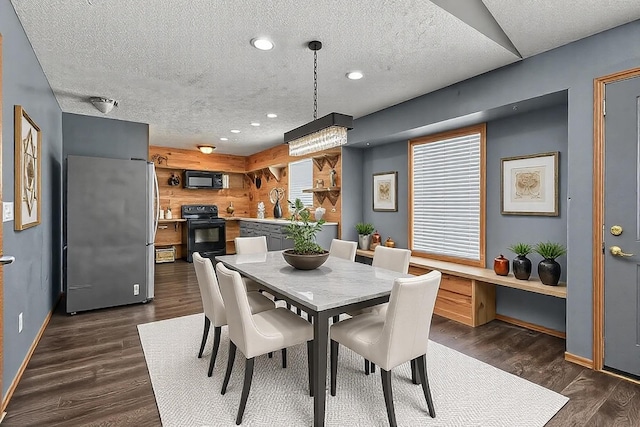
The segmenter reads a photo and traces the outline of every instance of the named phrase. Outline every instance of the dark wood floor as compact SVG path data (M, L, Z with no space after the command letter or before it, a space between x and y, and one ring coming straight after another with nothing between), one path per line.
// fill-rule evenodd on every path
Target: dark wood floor
M181 262L157 265L156 278L156 297L153 303L101 310L70 316L65 314L63 304L56 310L9 404L3 426L161 426L160 421L136 326L143 323L202 312L198 287L192 265ZM598 373L564 361L565 344L563 340L496 321L477 328L472 328L435 316L431 332L432 340L570 397L569 403L549 422L547 426L640 426L640 386L602 373Z

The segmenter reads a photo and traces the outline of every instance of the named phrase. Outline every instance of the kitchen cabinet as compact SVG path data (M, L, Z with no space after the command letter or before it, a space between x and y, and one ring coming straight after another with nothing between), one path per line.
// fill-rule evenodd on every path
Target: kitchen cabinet
M239 221L240 223L240 237L244 237L265 236L267 240L268 251L275 251L293 248L294 242L290 239L286 237L286 227L289 221L281 220L275 220L243 219ZM319 245L328 251L332 239L337 238L337 223L330 223L324 224L322 230L316 235L316 239Z

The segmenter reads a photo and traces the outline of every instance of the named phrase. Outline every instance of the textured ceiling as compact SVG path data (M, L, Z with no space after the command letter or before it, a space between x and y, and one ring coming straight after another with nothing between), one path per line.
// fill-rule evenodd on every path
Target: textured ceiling
M359 117L516 61L520 58L477 30L486 26L467 23L428 1L408 0L367 1L275 0L263 3L252 0L203 1L179 0L11 0L63 111L85 115L104 116L87 101L92 95L116 99L120 105L105 117L150 123L150 144L195 149L198 144L214 144L219 153L247 155L283 142L283 133L313 119L313 55L306 44L315 38L324 44L318 55L318 117L334 111ZM539 0L535 1L481 0L520 53L526 57L627 22L640 18L639 0ZM256 36L269 36L276 48L267 52L255 50L248 42ZM364 71L365 79L349 81L344 74L355 69ZM279 114L274 120L265 117L270 111ZM253 120L262 124L258 128L250 125ZM229 133L232 128L241 130L240 134Z

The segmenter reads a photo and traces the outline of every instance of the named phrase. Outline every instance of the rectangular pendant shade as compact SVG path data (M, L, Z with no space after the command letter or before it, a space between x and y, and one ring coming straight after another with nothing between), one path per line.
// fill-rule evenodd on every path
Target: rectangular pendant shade
M294 156L300 156L319 151L343 145L347 143L347 130L353 129L353 117L337 113L332 113L299 127L284 134L284 142L289 144L289 155Z

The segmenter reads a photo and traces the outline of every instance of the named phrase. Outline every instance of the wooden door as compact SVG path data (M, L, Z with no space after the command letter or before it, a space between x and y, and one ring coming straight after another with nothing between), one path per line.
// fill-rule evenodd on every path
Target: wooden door
M640 377L640 105L640 76L610 83L606 85L605 111L604 228L604 368Z

